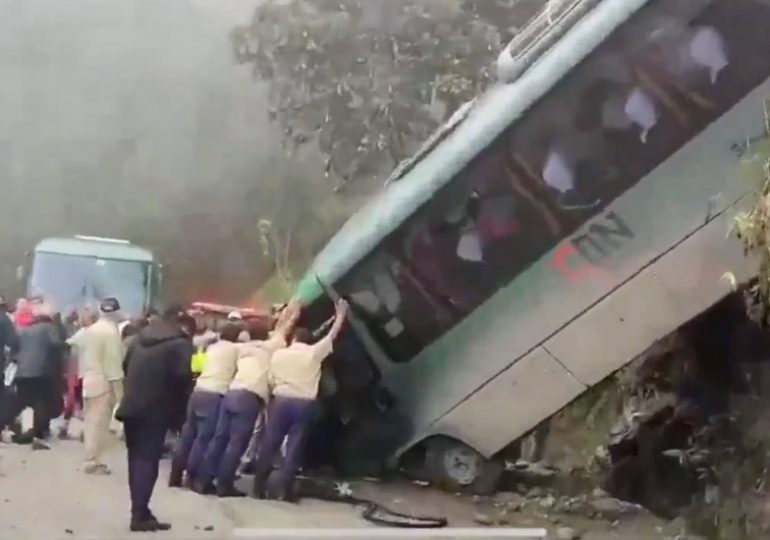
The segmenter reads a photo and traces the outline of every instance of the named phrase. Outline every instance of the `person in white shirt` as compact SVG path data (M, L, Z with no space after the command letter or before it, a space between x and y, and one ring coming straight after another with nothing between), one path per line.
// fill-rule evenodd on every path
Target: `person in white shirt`
M84 406L84 425L85 461L84 471L88 474L110 474L109 468L101 461L105 441L108 437L113 408L122 398L124 373L122 367L124 350L118 327L120 304L116 298L106 298L101 302L99 319L81 334L73 336L68 343L77 347L79 351L79 367L82 380L82 391Z
M292 488L294 477L299 468L306 429L313 411L320 383L322 362L333 352L333 343L343 326L348 310L348 303L341 299L336 306L335 319L328 334L313 345L309 344L312 336L307 329L299 328L295 330L291 345L274 353L270 362L270 380L273 396L268 411L266 430L255 468L255 474L252 495L256 498L264 498L267 479L271 470L274 458L286 437L286 455L279 473L277 498L286 501L293 500Z
M252 325L249 329L250 342L237 345L239 350L236 374L222 403L214 437L207 450L198 477L205 491L210 491L212 482L216 477L216 492L218 497L242 497L246 494L237 490L233 486L240 460L248 446L257 420L269 398L269 382L270 362L274 353L287 346L287 337L291 330L298 315L298 310L293 314L286 310L279 320L274 331L269 334L268 327L263 324Z
M219 341L211 345L207 351L207 360L203 369L196 381L194 389L188 401L187 413L181 436L181 441L172 461L169 483L169 487L181 487L186 473L186 485L196 491L204 493L203 484L197 480L198 470L202 462L206 450L215 433L216 425L222 400L228 390L236 371L238 356L237 340L241 329L238 325L228 323L221 329Z

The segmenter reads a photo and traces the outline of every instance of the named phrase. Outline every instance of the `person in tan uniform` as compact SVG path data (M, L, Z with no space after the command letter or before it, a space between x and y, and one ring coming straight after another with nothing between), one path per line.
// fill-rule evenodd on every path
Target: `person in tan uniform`
M70 342L79 348L80 369L84 407L84 427L85 461L84 471L88 474L110 474L110 470L101 460L105 441L108 437L113 408L122 398L124 373L122 367L124 348L118 328L120 304L116 298L106 298L101 302L99 319L85 330L77 339Z
M229 323L222 328L219 341L208 348L207 354L208 358L202 372L198 377L188 403L186 420L182 429L181 440L173 459L169 479L169 487L181 487L184 479L187 486L200 493L210 492L197 476L206 451L215 433L221 403L230 386L237 369L238 353L237 339L241 331L240 326Z
M208 448L198 476L210 491L210 485L216 477L216 492L218 497L242 497L246 494L237 490L233 486L240 460L249 444L257 419L267 403L270 394L269 383L270 361L274 353L287 346L287 338L297 317L287 310L279 320L274 331L269 334L268 327L262 324L252 325L249 329L250 341L239 345L239 354L236 374L221 405L215 435Z
M271 470L274 458L286 437L286 455L279 473L277 499L293 501L292 487L295 474L299 468L306 429L311 418L318 392L322 363L333 351L333 344L344 324L348 309L347 301L341 300L336 304L335 319L327 335L311 345L312 334L306 328L296 328L291 345L274 353L270 362L270 380L273 396L268 409L266 430L255 468L255 474L252 495L256 498L265 498L266 483Z

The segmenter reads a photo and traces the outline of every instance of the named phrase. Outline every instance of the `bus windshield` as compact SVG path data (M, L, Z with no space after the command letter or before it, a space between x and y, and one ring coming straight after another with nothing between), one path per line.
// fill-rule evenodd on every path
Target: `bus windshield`
M90 257L42 252L36 252L34 258L30 279L30 296L40 295L52 302L57 310L66 313L85 305L97 303L105 297L116 297L121 305L121 310L130 315L138 315L143 311L148 299L149 263L139 261L102 259Z

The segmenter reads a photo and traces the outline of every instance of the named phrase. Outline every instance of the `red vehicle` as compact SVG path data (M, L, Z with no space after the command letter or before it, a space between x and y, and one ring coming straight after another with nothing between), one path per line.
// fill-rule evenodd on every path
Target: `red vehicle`
M194 317L200 326L204 325L216 332L228 319L235 318L242 320L247 323L254 321L260 321L271 326L273 318L269 310L262 310L251 308L246 308L206 302L193 302L187 312Z

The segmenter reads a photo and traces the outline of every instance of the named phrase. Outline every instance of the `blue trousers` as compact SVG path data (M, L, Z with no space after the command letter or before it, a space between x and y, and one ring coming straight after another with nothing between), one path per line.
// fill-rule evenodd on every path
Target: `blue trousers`
M182 431L180 443L172 461L172 470L181 471L185 469L190 480L196 480L207 448L215 433L220 406L223 399L223 395L213 392L197 390L192 393L189 401L186 418Z
M254 490L256 494L263 494L266 487L266 483L271 471L274 458L280 449L284 439L288 436L286 452L286 456L279 472L279 480L278 485L285 495L289 496L295 475L301 464L303 447L306 431L314 410L315 400L301 399L275 396L270 403L268 410L266 429L255 467Z
M259 414L263 408L263 400L256 394L247 390L231 390L225 395L221 406L214 436L207 449L204 460L199 472L199 479L206 483L210 482L216 477L218 488L232 487L240 460L247 448L253 433L255 423Z
M127 447L129 488L131 500L131 509L132 519L143 521L152 517L149 504L159 472L159 462L162 456L165 436L167 428L165 424L137 419L131 419L124 423L125 442Z

